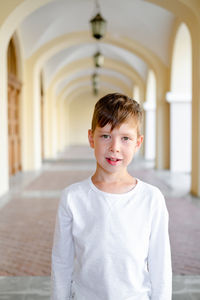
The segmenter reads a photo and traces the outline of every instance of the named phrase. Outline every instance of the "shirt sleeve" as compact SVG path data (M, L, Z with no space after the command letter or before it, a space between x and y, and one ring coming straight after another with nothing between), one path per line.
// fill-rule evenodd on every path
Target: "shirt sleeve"
M151 230L149 250L148 259L148 267L150 275L152 290L151 300L171 300L172 294L172 278L171 257L170 244L169 240L168 227L168 212L165 204L165 200L163 196L159 190L153 211L152 218L152 226Z
M66 191L65 189L62 193L60 202L57 214L55 230L54 236L54 240L52 252L52 259L51 282L51 300L68 300L70 296L71 290L71 280L73 271L74 259L74 247L72 233L72 215L68 207L67 200Z

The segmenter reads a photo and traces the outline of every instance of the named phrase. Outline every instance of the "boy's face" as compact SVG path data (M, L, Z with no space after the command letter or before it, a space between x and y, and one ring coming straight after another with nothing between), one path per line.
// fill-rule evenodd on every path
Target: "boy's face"
M129 119L118 127L114 128L111 132L111 124L106 124L103 128L97 126L94 132L90 130L88 132L88 136L90 145L94 150L95 155L97 163L97 168L105 171L109 173L121 172L124 171L132 160L136 152L140 147L143 140L143 136L138 136L137 131L137 127L136 123L133 119Z

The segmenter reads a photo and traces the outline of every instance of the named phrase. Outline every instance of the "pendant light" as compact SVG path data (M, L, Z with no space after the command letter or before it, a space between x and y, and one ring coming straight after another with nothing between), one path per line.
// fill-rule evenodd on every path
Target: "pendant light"
M100 51L98 51L94 54L93 59L94 57L94 63L95 67L97 67L98 68L103 66L104 62L104 58L103 53L102 55Z
M94 94L97 95L99 90L99 76L96 72L92 74L92 85Z
M90 21L92 32L93 37L97 39L100 39L104 37L106 30L106 20L104 19L103 18L100 13L100 9L98 1L96 1L96 10L98 11L94 18L93 17Z

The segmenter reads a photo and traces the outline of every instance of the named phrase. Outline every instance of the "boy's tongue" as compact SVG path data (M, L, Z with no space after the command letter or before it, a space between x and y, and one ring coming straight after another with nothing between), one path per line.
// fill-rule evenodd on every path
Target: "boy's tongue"
M121 159L113 158L106 158L107 162L112 165L116 165L120 160Z

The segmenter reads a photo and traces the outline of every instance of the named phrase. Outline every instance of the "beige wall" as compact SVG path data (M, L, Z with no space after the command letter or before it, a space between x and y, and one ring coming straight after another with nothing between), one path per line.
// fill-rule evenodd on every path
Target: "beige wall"
M88 144L88 139L87 137L88 131L91 127L91 123L94 107L96 102L99 98L102 95L98 95L96 98L92 93L92 89L90 92L90 90L88 91L80 94L74 97L71 101L69 105L69 125L70 123L69 132L69 144L71 145L75 145L79 144L81 145L86 144L84 145Z

